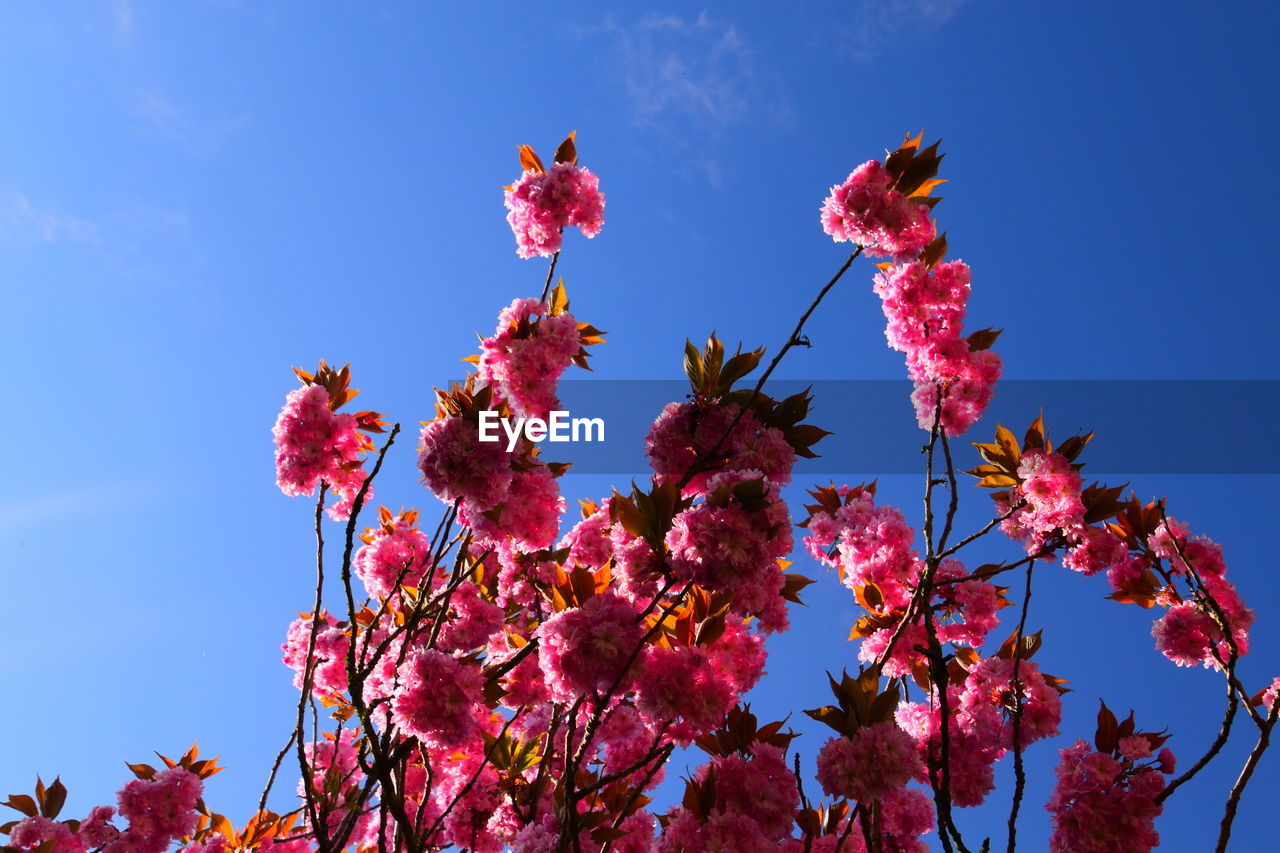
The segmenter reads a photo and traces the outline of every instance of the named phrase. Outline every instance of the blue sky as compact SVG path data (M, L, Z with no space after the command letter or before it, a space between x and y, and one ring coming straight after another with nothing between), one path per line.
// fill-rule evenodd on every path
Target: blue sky
M5 4L0 35L0 276L10 492L0 499L0 569L10 605L0 633L0 676L8 686L0 777L6 792L61 772L75 809L110 800L129 761L199 741L231 768L211 784L210 800L238 819L247 816L287 729L294 693L276 652L286 623L309 603L309 505L283 498L273 485L269 428L293 379L289 366L351 361L362 402L410 425L430 416L431 385L446 382L503 305L540 287L544 265L517 259L498 188L516 177L515 144L549 150L571 128L608 197L607 226L594 242L570 234L561 264L577 314L611 333L592 361L602 378L679 379L681 343L708 334L775 347L844 253L819 232L816 209L830 185L912 129L946 137L941 225L975 273L970 323L1001 328L1007 376L1019 379L1275 379L1270 205L1280 183L1268 160L1278 125L1270 39L1280 16L1270 4L1130 3L1017 3L1010 0L902 0L699 5L146 2L117 2ZM1216 679L1163 664L1150 645L1148 614L1100 601L1103 583L1044 568L1030 621L1047 627L1041 667L1073 682L1062 742L1090 733L1098 695L1151 728L1170 727L1180 756L1196 755L1218 725ZM1232 575L1261 617L1243 677L1258 686L1278 672L1272 476L1184 476L1175 446L1167 474L1132 478L1142 496L1169 494L1172 512L1225 544ZM863 264L835 291L808 328L815 347L791 354L778 375L798 379L898 379L901 356L884 348L880 313ZM779 715L823 701L823 670L853 662L845 637L855 607L826 576L789 634L772 642L771 675L753 697L757 711ZM1241 741L1172 806L1160 825L1167 850L1205 850L1245 746ZM393 451L378 495L391 506L425 504L408 438ZM1035 748L1024 835L1043 839L1054 745ZM1280 771L1268 761L1246 798L1237 837L1259 840ZM1275 412L1260 405L1253 427L1221 435L1222 453L1243 454L1265 440ZM1001 831L1004 805L960 815L971 836ZM881 495L913 510L920 478L884 477ZM569 497L605 494L614 477L568 479ZM1158 405L1136 413L1133 432L1160 433L1167 418ZM986 497L966 493L966 520L977 523ZM1171 396L1182 425L1198 401ZM798 720L807 756L822 737ZM1064 433L1087 423L1049 409ZM979 561L1011 553L997 544L973 556ZM832 471L856 482L878 471Z

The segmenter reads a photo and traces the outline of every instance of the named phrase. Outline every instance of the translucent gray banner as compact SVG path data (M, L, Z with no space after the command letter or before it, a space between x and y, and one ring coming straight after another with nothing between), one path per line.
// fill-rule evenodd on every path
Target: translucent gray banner
M1280 409L1280 380L1013 380L1000 383L988 414L953 446L961 468L977 463L968 441L989 441L999 421L1019 436L1042 410L1052 438L1061 440L1076 432L1092 430L1098 435L1083 456L1087 474L1280 474L1280 448L1266 438ZM815 404L807 421L833 432L815 447L821 458L799 461L795 475L808 479L837 474L881 475L919 473L925 433L916 426L908 382L884 380L771 381L766 391L776 399L811 386ZM572 473L633 477L648 473L643 440L650 424L667 402L686 400L690 387L684 381L576 379L560 383L561 406L574 418L602 418L606 424L604 441L543 444L544 459L573 463Z

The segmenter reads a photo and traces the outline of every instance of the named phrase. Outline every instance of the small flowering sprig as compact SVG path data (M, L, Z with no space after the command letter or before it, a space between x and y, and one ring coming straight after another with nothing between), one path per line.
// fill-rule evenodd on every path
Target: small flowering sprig
M1152 822L1163 811L1160 795L1166 787L1164 776L1174 772L1175 758L1165 745L1167 734L1136 731L1133 712L1122 723L1102 701L1093 746L1081 739L1061 751L1061 762L1057 770L1058 784L1047 806L1052 815L1054 828L1049 849L1056 853L1147 853L1160 843Z
M940 199L931 197L931 191L946 180L935 178L943 155L938 154L939 140L921 150L923 132L914 137L908 136L902 145L887 156L883 164L875 160L867 161L852 172L844 183L833 187L822 207L821 218L823 230L837 242L852 242L864 246L870 254L893 256L898 261L911 259L933 240L936 230L930 212Z
M507 220L516 238L518 255L523 258L539 256L555 256L561 249L563 229L570 226L576 227L589 239L599 234L603 224L605 200L596 175L579 165L574 131L557 147L551 168L547 169L531 146L519 145L519 159L523 172L515 183L504 188L504 202L508 210Z

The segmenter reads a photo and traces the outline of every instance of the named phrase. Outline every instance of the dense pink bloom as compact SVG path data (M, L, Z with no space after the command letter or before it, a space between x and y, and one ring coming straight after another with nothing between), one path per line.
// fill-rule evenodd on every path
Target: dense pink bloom
M1074 544L1063 557L1063 562L1066 567L1088 576L1119 566L1127 559L1128 551L1126 543L1106 528L1095 526L1085 526L1076 530Z
M1242 601L1234 585L1226 579L1226 566L1220 545L1207 537L1191 537L1186 526L1170 518L1171 531L1164 523L1149 537L1148 545L1156 557L1168 561L1169 570L1176 576L1187 576L1192 569L1214 603L1202 599L1203 594L1193 585L1196 600L1176 603L1152 627L1158 649L1168 658L1181 666L1200 664L1217 669L1230 657L1232 641L1241 656L1249 651L1249 630L1254 620L1254 613ZM1219 610L1230 627L1231 642L1224 636L1217 619Z
M1003 744L1005 736L1004 723L993 709L979 716L955 714L960 701L959 690L952 686L949 690L949 708L952 714L948 728L950 752L948 764L953 802L962 808L982 804L994 787L993 764L1006 753ZM941 753L941 713L938 705L902 702L894 714L899 726L915 739L923 765L932 757L935 762ZM918 782L929 783L929 772L926 767L917 777Z
M196 829L198 818L196 806L204 785L196 775L180 766L159 771L151 780L136 779L129 782L118 793L119 816L129 821L129 827L106 847L105 853L163 853L172 841L191 835Z
M836 491L844 502L834 515L824 512L814 513L807 525L808 534L803 541L809 553L817 560L839 571L842 582L850 589L876 583L888 606L904 606L910 601L911 593L922 566L913 545L915 532L907 523L901 511L891 506L876 506L873 494L866 490L856 491L843 485Z
M887 321L886 336L891 347L905 354L908 372L916 387L912 397L921 429L931 429L938 410L939 389L943 395L939 423L948 435L957 435L967 430L982 414L992 397L993 387L1001 372L1000 357L988 349L972 349L962 330L971 279L970 268L961 261L942 262L929 269L921 261L888 267L875 277L874 291L880 296Z
M612 555L613 548L610 536L611 521L609 508L610 500L606 499L595 512L576 524L560 541L556 547L569 549L568 561L592 569L597 569L603 566Z
M431 556L429 543L425 534L418 529L414 519L401 514L389 517L379 527L371 528L363 538L365 543L353 557L354 572L362 580L370 596L387 599L400 586L420 588L429 573Z
M666 649L650 646L645 649L641 671L634 686L637 706L641 714L656 726L668 721L677 723L669 733L673 739L687 741L716 727L730 708L736 704L738 695L723 674L717 670L701 649L694 647L678 647Z
M824 200L820 217L824 232L838 242L853 242L865 247L869 254L893 256L897 260L916 256L935 237L935 227L928 207L913 201L892 189L893 175L878 161L870 160L855 169L842 184L832 187L830 195Z
M1154 827L1154 820L1163 810L1154 798L1166 787L1162 772L1172 772L1171 757L1166 764L1163 755L1159 766L1118 760L1111 755L1094 751L1086 741L1080 740L1061 751L1061 761L1057 769L1057 786L1047 806L1053 817L1054 830L1049 844L1052 853L1146 853L1159 844L1159 836Z
M1016 706L1013 659L985 658L970 670L959 695L958 719L975 730L984 729L993 724L989 715L996 713L1009 717ZM1023 747L1041 739L1057 735L1062 711L1060 694L1047 682L1035 663L1022 659L1017 666L1017 679L1021 686L1021 715L1019 723L1019 739ZM1007 748L1013 747L1013 725L1008 719L1000 726L1000 746Z
M498 547L509 540L518 551L527 552L550 547L555 540L559 527L559 520L566 508L556 480L549 469L542 464L534 468L516 473L512 479L506 500L485 514L465 501L460 508L458 521L472 529L474 542L485 547Z
M644 631L638 620L639 615L630 602L610 591L589 598L581 607L564 610L554 614L537 628L540 644L539 654L548 687L555 698L567 701L579 695L605 692L622 674L625 666L639 647Z
M20 820L11 830L9 836L9 845L24 851L34 851L43 844L48 844L48 853L84 853L86 848L82 838L72 833L69 827L62 823L43 816L31 816Z
M349 639L347 631L339 626L337 620L327 612L323 612L315 639L313 658L313 692L319 695L338 695L347 689L346 661ZM295 671L294 686L301 690L314 621L312 614L306 614L293 621L288 630L286 640L282 646L284 663Z
M775 853L783 841L790 836L799 800L795 777L786 764L785 758L780 748L764 743L755 743L750 755L715 756L694 773L694 782L703 783L714 773L715 789L714 802L705 822L683 808L676 809L657 846L660 853L717 853L731 851L738 853Z
M573 314L566 312L551 316L547 304L533 298L517 299L500 313L495 334L482 340L477 371L480 378L493 387L518 415L545 418L550 411L561 408L556 393L557 380L583 347Z
M432 421L423 426L418 463L424 484L437 498L446 503L463 500L480 512L486 511L506 497L512 480L512 455L507 452L503 442L479 442L478 424L472 420L455 416Z
M1215 647L1220 643L1224 652L1222 656L1225 661L1229 651L1212 616L1193 602L1184 602L1173 606L1152 625L1152 634L1156 640L1156 647L1165 657L1181 666L1193 666L1199 664L1212 668L1218 666L1214 656Z
M723 590L733 594L732 610L737 614L761 616L762 628L770 631L784 629L786 625L785 607L781 594L785 580L777 561L789 553L792 545L788 510L780 498L777 486L763 480L758 471L720 473L708 481L708 494L705 500L678 514L666 536L671 568L677 578L692 580L708 590ZM760 496L747 502L738 498L733 488L760 480Z
M824 790L833 797L845 797L862 803L879 800L893 790L903 787L921 771L921 763L912 737L890 721L861 727L848 737L836 737L828 740L817 755L817 777Z
M515 184L504 192L504 202L508 210L507 220L516 236L519 257L550 256L561 249L563 228L575 225L588 239L596 236L602 228L605 199L599 189L597 176L585 168L571 163L555 163L545 172L525 170Z
M320 385L308 385L291 391L273 429L276 447L277 484L287 496L312 495L323 481L339 499L338 503L330 508L329 515L342 521L349 516L354 499L365 479L361 463L363 454L368 448L368 440L358 431L355 416L330 411L328 391ZM372 496L371 490L366 493L366 501Z
M119 832L111 822L116 809L103 805L92 807L86 818L81 822L78 834L87 848L95 848L103 846L118 836Z
M716 462L710 469L692 477L684 489L689 493L700 494L706 490L706 484L717 471L758 470L771 482L781 485L789 484L796 459L796 453L780 430L763 424L750 410L738 417L741 407L735 403L716 405L688 401L668 403L651 426L645 440L645 452L660 482L678 482L683 479L695 461ZM708 455L716 447L715 461Z
M876 276L873 288L882 301L882 309L887 320L886 335L890 347L901 352L908 353L933 338L955 338L960 336L970 290L971 272L967 265L960 261L942 262L929 269L920 261L892 267Z
M439 648L454 651L468 651L485 645L493 634L501 629L504 613L503 608L484 598L479 587L471 581L465 581L458 586L449 601L450 613L440 632L437 644Z
M392 704L394 721L403 730L428 744L448 748L456 747L477 731L476 715L478 706L482 699L483 676L478 669L434 649L419 649L409 652L397 672L400 688Z

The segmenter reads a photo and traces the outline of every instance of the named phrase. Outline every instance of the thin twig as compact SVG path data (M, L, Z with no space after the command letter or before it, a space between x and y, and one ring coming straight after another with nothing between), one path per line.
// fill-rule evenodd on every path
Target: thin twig
M558 249L552 256L545 282L539 301L545 303L549 294L554 276L554 273L560 252Z
M1036 561L1030 561L1027 566L1026 583L1020 618L1017 629L1014 650L1013 670L1010 685L1013 691L1015 703L1012 724L1012 744L1014 756L1015 788L1008 820L1008 830L1007 853L1014 853L1016 840L1018 815L1025 790L1026 778L1023 756L1022 729L1023 703L1023 688L1019 678L1019 669L1023 654L1023 639L1025 635L1027 617L1032 593L1032 579Z
M1264 725L1257 741L1229 794L1221 824L1215 853L1225 853L1230 837L1239 802L1263 754L1269 746L1271 732L1280 716L1280 700L1275 700L1272 704Z

